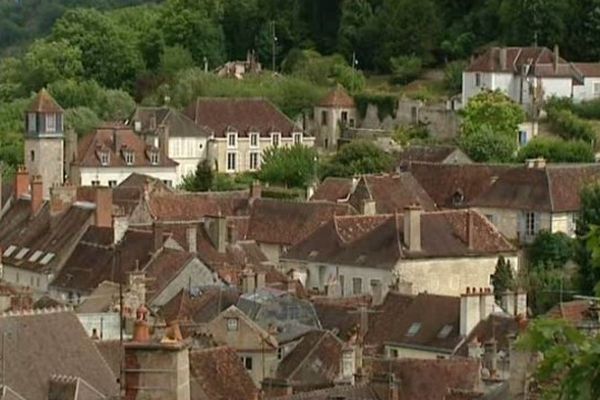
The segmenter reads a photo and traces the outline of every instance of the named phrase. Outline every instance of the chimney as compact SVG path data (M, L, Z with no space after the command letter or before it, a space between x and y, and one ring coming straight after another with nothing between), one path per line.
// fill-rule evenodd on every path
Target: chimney
M219 253L226 253L227 238L227 234L226 217L220 215L215 217L211 216L206 216L206 221L208 229L207 230L212 243Z
M160 250L163 246L164 240L164 227L162 223L158 221L155 221L152 226L153 228L153 243L154 241L153 251L156 252Z
M416 205L405 207L404 219L404 244L408 249L409 252L419 252L422 250L421 245L421 218L422 210L420 206Z
M16 173L15 194L15 198L17 199L29 192L29 177L27 169L22 166L18 168Z
M495 339L491 339L484 343L483 363L483 367L489 371L490 377L495 377L497 372L497 343Z
M471 210L467 210L466 213L467 213L466 234L467 245L469 250L473 250L474 246L474 217L473 213L475 213Z
M197 227L195 225L187 227L186 232L187 243L188 249L187 247L188 252L192 253L196 253L197 251Z
M260 199L262 195L262 187L260 183L261 182L253 181L250 186L250 198L251 200Z
M527 316L527 294L524 290L520 289L515 294L516 311L516 316L521 316L526 318Z
M169 148L170 132L168 126L165 125L160 127L158 136L159 140L159 148L161 155L165 157L169 157Z
M121 241L125 234L128 229L129 220L127 216L123 216L113 218L113 243L116 244Z
M495 301L493 293L490 288L485 288L479 293L480 307L480 320L484 320L488 318L494 311Z
M558 44L555 44L554 47L553 58L553 62L554 72L557 73L558 71L559 61L560 59L559 48Z
M95 201L96 205L95 220L95 225L99 227L113 227L112 214L112 189L107 187L96 187L95 190Z
M113 140L114 151L117 156L119 152L121 147L120 138L120 136L116 127L113 127L112 131L113 135Z
M136 320L134 324L134 331L132 341L140 343L146 343L150 342L151 337L148 322L147 320L148 310L144 305L140 305L140 306L136 311Z
M162 340L163 343L176 342L182 342L183 340L178 320L173 320L168 322L164 337Z
M56 185L50 188L50 211L52 215L61 213L65 211L76 201L77 197L77 187L73 185L66 181L62 186Z
M475 287L472 292L468 286L465 293L460 295L460 335L464 336L468 335L479 322L481 314L480 307L480 299Z
M516 314L515 301L515 293L511 291L507 291L503 293L502 292L501 302L502 308L510 315L515 316Z
M238 240L237 232L237 228L235 226L229 225L226 227L227 235L227 243L231 244L232 245L236 244Z
M37 175L33 177L31 184L31 210L33 216L35 214L39 211L43 204L43 182L41 176Z
M245 271L242 275L242 289L243 293L254 293L257 288L256 287L256 276L254 272L252 271Z
M376 215L376 204L375 200L371 199L367 199L369 200L362 200L361 205L361 211L363 215L368 216L372 216Z
M507 68L507 48L505 47L503 47L499 49L499 59L501 71L505 71Z
M264 272L257 272L256 275L256 289L258 290L262 289L266 287L266 273Z

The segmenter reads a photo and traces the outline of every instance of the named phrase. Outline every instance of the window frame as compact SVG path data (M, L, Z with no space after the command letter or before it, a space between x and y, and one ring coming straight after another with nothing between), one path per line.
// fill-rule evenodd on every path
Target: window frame
M153 165L158 165L160 162L160 153L157 151L153 151L149 153L150 163Z
M98 180L92 180L91 182L91 186L93 187L97 187L101 186L101 182Z
M135 153L132 151L126 150L128 151L124 151L123 154L124 160L127 166L131 166L135 164Z
M477 87L481 87L482 85L482 79L481 73L477 72L475 74L475 86Z
M237 172L238 162L237 158L238 154L236 151L228 151L226 154L226 171L229 172ZM230 168L230 156L232 156L233 162L233 168Z
M352 294L355 295L360 295L364 293L363 286L363 279L360 277L353 277L352 280ZM357 284L358 282L359 286L360 286L358 291L356 290Z
M108 166L110 163L110 153L107 151L101 151L100 154L100 162L102 166Z
M239 331L239 319L235 317L229 317L231 318L226 318L226 327L228 332L235 332Z
M238 133L236 132L228 132L227 135L227 148L229 149L233 149L237 148L238 142ZM231 139L233 138L233 142Z
M531 211L526 211L524 217L524 232L526 237L533 237L537 234L538 230L539 222L539 216L537 212Z
M27 121L28 127L27 126L28 130L29 133L33 133L37 132L37 114L32 112L29 112L28 115L28 123Z
M302 145L303 141L303 136L302 132L294 132L293 135L293 144L296 145Z
M250 151L248 154L249 170L254 171L258 170L260 167L260 152L256 151ZM253 161L253 157L257 158L254 161L255 161L255 165L253 165Z
M117 180L110 180L108 181L108 185L111 189L112 188L117 186Z
M49 133L53 133L57 132L57 117L56 113L46 113L45 116L45 131Z
M249 147L252 148L259 148L260 146L260 137L259 133L255 132L251 132L249 135Z
M270 136L271 136L271 146L275 147L276 148L280 146L281 144L281 133L279 132L272 132ZM277 138L277 140L274 139Z

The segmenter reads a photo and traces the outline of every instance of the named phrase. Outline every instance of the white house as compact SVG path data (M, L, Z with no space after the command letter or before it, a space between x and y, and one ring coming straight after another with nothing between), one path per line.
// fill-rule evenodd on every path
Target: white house
M77 153L71 166L71 181L78 186L106 186L113 187L119 184L133 173L144 174L160 180L171 187L177 180L177 168L178 164L157 147L147 144L128 127L119 125L109 125L100 127L80 140L77 147Z

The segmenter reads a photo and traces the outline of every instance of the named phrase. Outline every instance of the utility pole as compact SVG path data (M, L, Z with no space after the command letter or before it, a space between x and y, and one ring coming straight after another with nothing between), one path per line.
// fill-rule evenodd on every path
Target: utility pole
M276 46L277 40L275 26L275 21L273 20L271 21L272 45L272 71L275 72L276 68Z
M352 57L352 92L355 92L356 89L355 84L355 77L357 61L355 52L353 52Z

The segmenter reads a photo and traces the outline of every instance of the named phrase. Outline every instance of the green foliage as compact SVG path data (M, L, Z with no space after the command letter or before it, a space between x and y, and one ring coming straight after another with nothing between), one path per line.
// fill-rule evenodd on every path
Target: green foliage
M592 125L587 121L580 118L570 110L564 109L549 108L547 111L548 117L554 131L561 137L567 140L581 140L592 144L596 139L597 135Z
M574 258L575 245L574 240L569 237L563 232L553 233L546 231L541 231L536 237L529 249L529 262L534 268L541 266L549 268L563 268L566 262Z
M78 107L74 108L65 109L65 125L67 130L72 130L80 137L89 133L101 123L100 119L94 111L87 107Z
M270 187L266 187L262 189L261 196L263 198L269 198L285 200L305 200L306 193L304 189L300 188L292 188Z
M476 162L510 162L517 148L517 136L518 126L525 118L524 111L505 94L500 91L483 91L470 99L467 105L462 111L461 135L459 141L460 147Z
M417 125L412 125L400 127L395 130L392 135L393 140L397 143L403 146L416 143L425 142L430 139L430 135L426 125L422 124L415 124Z
M516 289L516 284L515 279L513 275L513 270L509 260L506 260L502 255L498 259L495 271L491 277L491 281L494 291L496 298L499 299L503 293L507 291L511 291Z
M576 163L595 162L595 156L594 151L590 144L582 141L568 141L545 137L537 137L530 141L524 147L520 148L517 157L518 161L522 162L528 159L539 158L543 158L549 162L558 163Z
M450 92L455 93L459 93L462 89L462 73L466 68L468 64L464 61L454 61L447 64L444 69L444 83L446 87Z
M390 95L381 95L365 93L361 93L354 96L358 111L362 119L365 117L367 108L370 103L378 107L378 115L381 120L388 116L395 117L397 106L397 97Z
M391 57L390 62L393 82L396 83L405 84L412 81L420 76L423 67L421 59L416 56L408 55L406 56Z
M323 178L328 176L347 177L351 177L355 175L364 174L376 173L389 171L393 165L393 159L391 155L385 152L371 142L358 140L342 146L340 150L328 160L323 163L321 173Z
M184 177L181 187L184 190L192 192L203 192L211 190L213 186L215 178L213 169L208 160L205 160L197 164L196 170L192 173Z
M295 145L291 147L280 147L267 149L263 154L263 159L261 165L261 169L258 175L261 181L271 184L282 185L286 187L305 187L312 183L316 178L317 168L317 154L314 149L301 145Z
M161 73L167 76L175 76L179 71L188 69L194 66L194 61L189 51L181 46L174 46L172 47L166 47L160 57L160 69Z
M598 282L600 282L600 264L596 256L600 241L598 228L594 228L600 225L600 184L596 183L592 183L583 187L580 193L580 198L581 206L577 221L577 234L576 259L581 277L580 281L581 289L585 294L592 294L598 291Z

